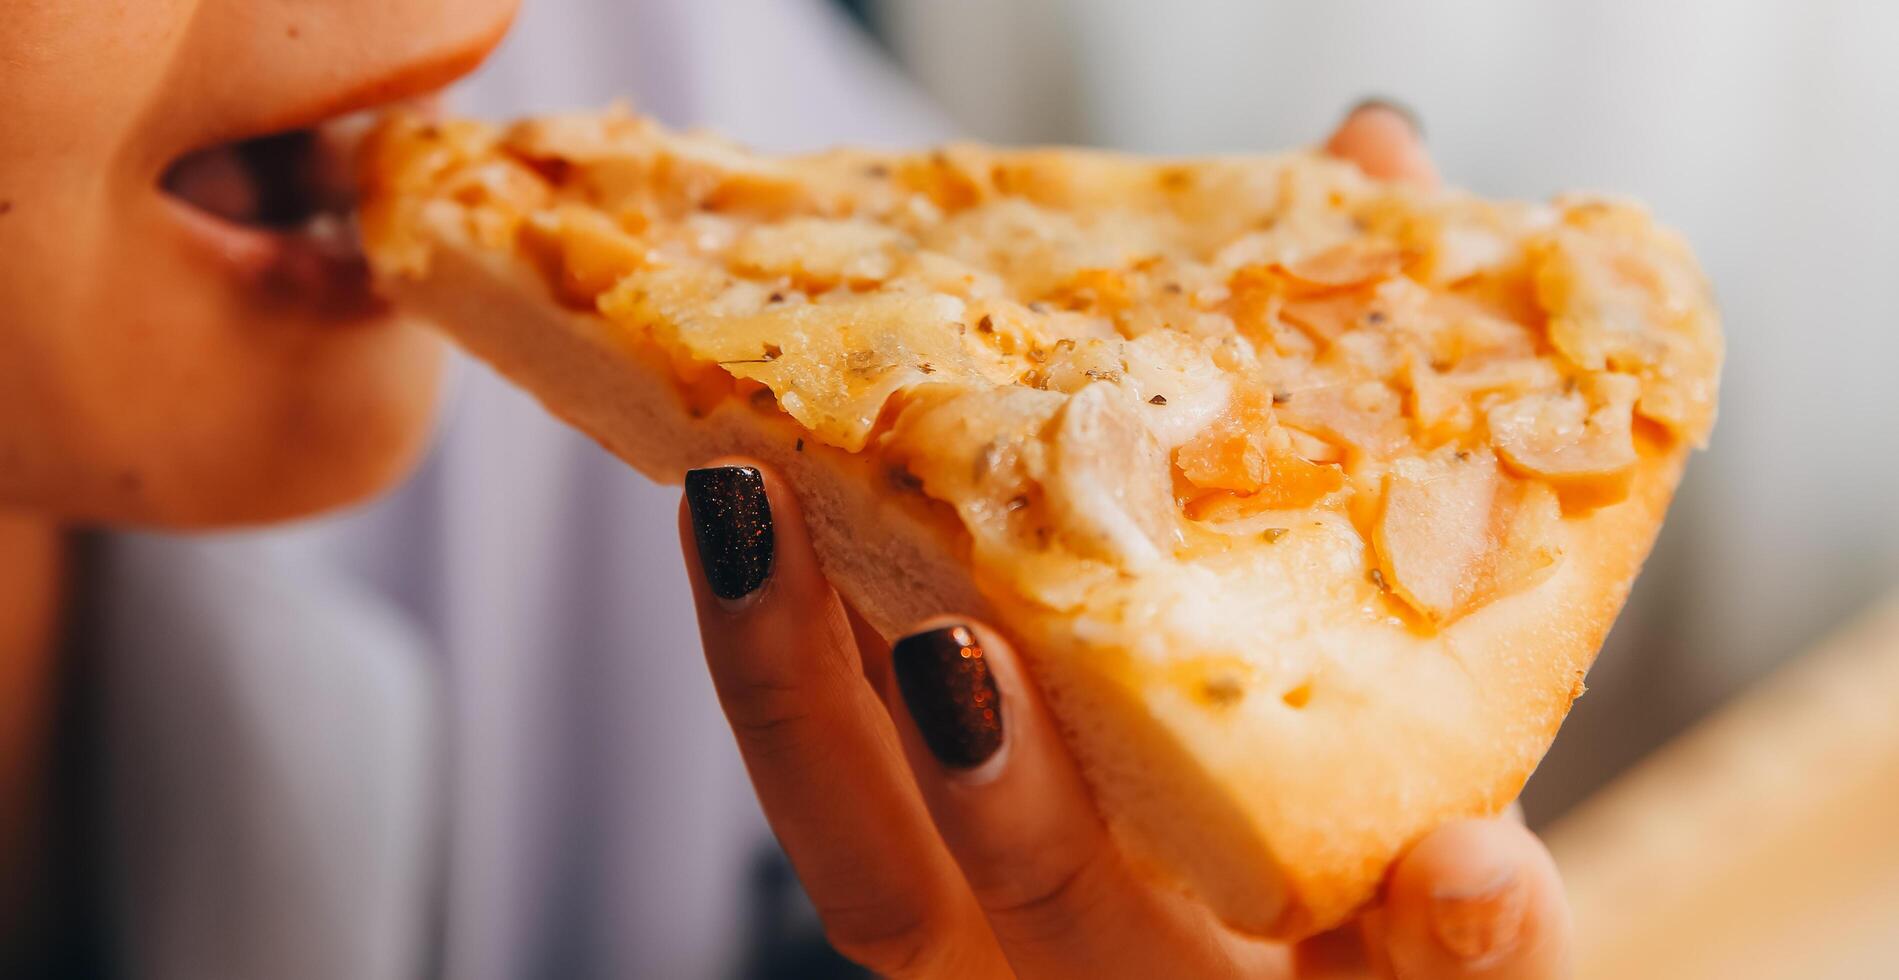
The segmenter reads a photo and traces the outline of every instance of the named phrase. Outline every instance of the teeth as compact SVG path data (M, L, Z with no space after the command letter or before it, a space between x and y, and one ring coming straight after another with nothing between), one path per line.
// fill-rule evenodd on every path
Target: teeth
M306 129L276 133L192 152L175 162L159 181L165 191L210 214L235 223L285 230L296 227L322 244L355 253L356 235L347 215L353 211L356 198L355 156L357 147L388 106L347 113ZM436 98L425 97L398 104L425 115L434 113Z
M314 129L308 179L321 206L337 210L346 210L353 205L357 188L355 168L358 148L382 114L378 110L363 110L326 121Z
M364 139L382 116L382 108L355 112L326 121L314 129L309 159L303 173L313 209L322 212L353 213L358 191L356 167L357 152Z
M309 219L300 229L302 236L315 245L322 253L337 256L353 256L361 253L358 225L352 213L320 212Z
M318 217L349 212L355 204L353 140L361 136L360 126L348 131L331 134L308 130L293 131L220 146L190 154L172 166L161 182L165 191L213 215L237 223L287 230L305 225Z
M314 129L322 139L339 141L351 146L370 130L383 112L379 109L364 109L329 119L317 125Z
M359 220L353 211L340 212L322 212L314 215L298 229L299 235L313 252L329 260L361 264L363 257Z
M333 213L319 213L307 221L302 230L305 235L315 241L326 242L342 240L348 237L351 232L348 221L341 216Z

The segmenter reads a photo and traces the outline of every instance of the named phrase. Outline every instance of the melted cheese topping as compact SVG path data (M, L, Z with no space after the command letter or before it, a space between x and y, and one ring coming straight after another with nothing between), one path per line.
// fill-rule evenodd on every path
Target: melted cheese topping
M953 507L970 533L979 573L1050 609L1229 644L1253 607L1278 618L1303 584L1268 581L1290 567L1431 629L1540 578L1560 559L1563 516L1621 500L1642 449L1704 440L1712 421L1721 342L1707 291L1687 249L1630 205L1580 198L1539 205L1493 203L1374 182L1349 165L1312 154L1167 162L1090 152L953 147L914 156L842 150L793 158L760 157L709 136L671 133L644 119L618 114L525 122L510 128L392 121L373 144L364 231L384 271L414 271L428 261L420 215L451 206L478 242L520 255L543 271L555 296L671 353L685 387L736 399L760 391L818 440L853 453L879 453L907 485ZM1277 574L1248 556L1284 547Z

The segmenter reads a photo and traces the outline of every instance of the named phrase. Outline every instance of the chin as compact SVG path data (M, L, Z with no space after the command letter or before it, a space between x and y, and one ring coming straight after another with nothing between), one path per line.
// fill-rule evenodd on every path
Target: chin
M15 458L48 463L0 475L0 495L64 521L101 526L188 530L239 527L304 518L366 501L403 480L424 452L433 432L445 355L444 343L425 325L385 312L338 319L323 310L259 304L226 283L191 275L190 265L164 261L165 250L155 248L131 285L147 287L158 316L115 323L123 343L89 346L56 397L60 407L39 414L64 420L57 431L35 430L42 442Z
M250 525L299 519L366 502L404 481L424 455L434 430L443 364L443 345L432 333L412 322L365 323L360 336L337 337L308 364L301 365L277 395L251 400L246 418L222 431L209 428L193 447L171 447L170 458L188 460L134 501L152 506L151 522L184 529Z
M124 446L113 456L128 461L113 479L98 516L116 522L181 529L201 529L252 525L304 518L367 501L404 480L425 452L434 428L444 356L442 342L421 325L385 316L365 319L269 357L248 356L249 382L239 390L221 389L167 433L150 433L151 443L141 447ZM252 328L273 329L275 324L251 324Z
M83 493L67 497L69 517L91 523L186 530L237 527L300 519L363 502L401 482L421 457L432 433L444 356L444 343L426 326L402 315L377 296L347 220L351 196L325 196L289 177L311 172L314 141L300 138L266 152L215 151L247 162L239 168L208 164L226 184L192 176L194 189L211 188L239 201L275 201L264 212L213 213L188 196L148 187L113 208L115 233L90 267L138 304L104 301L78 320L120 340L91 346L86 376L67 393L83 409L60 414L97 420L75 440L88 464Z

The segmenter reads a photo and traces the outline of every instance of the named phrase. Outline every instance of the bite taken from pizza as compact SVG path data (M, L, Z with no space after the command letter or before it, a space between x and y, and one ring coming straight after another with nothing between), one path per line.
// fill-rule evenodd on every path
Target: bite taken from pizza
M986 617L1016 640L1122 846L1156 877L1193 894L1240 931L1289 939L1337 924L1372 897L1391 860L1438 823L1507 806L1549 745L1650 546L1690 449L1704 442L1714 419L1721 341L1709 290L1685 245L1632 204L1592 196L1509 204L1378 181L1318 153L1169 160L1078 150L950 146L917 154L844 150L777 158L613 110L510 124L390 119L369 145L363 227L372 259L391 292L642 472L668 482L714 455L743 454L776 466L797 489L828 576L853 607L887 636L942 611Z

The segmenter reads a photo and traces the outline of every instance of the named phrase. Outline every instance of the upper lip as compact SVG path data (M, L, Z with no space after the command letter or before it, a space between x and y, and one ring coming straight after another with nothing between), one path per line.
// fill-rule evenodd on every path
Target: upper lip
M251 117L224 116L217 127L172 134L173 139L151 144L157 159L148 158L150 180L186 236L210 251L267 301L285 301L335 320L356 320L382 309L354 234L354 148L349 139L336 140L348 116L369 119L369 113L440 89L473 68L499 40L509 20L503 16L490 25L471 25L467 34L424 55L365 72L354 80L286 108L283 99L259 99L271 107ZM511 14L512 4L494 6Z
M408 62L385 67L380 71L313 96L287 108L282 103L246 118L226 119L221 126L176 135L152 146L160 156L149 163L157 178L187 156L218 147L305 129L364 110L388 106L436 93L477 66L500 40L510 22L513 7L508 6L509 15L458 41Z
M264 150L289 137L356 114L430 96L474 68L499 41L509 21L503 17L488 30L417 60L395 66L324 93L320 93L286 110L280 103L268 112L189 135L175 143L155 162L153 179L162 185L183 162L224 148Z
M369 113L358 113L310 126L196 150L177 158L158 181L187 234L213 251L262 297L315 311L329 321L355 321L383 312L384 305L371 288L369 270L357 239L354 219L355 187L353 138L368 129Z

